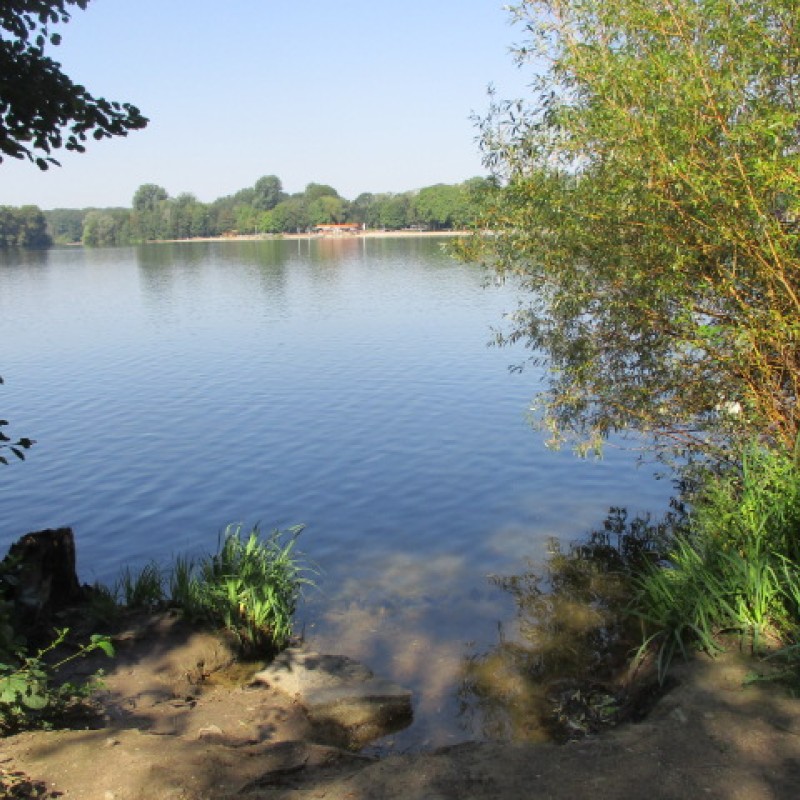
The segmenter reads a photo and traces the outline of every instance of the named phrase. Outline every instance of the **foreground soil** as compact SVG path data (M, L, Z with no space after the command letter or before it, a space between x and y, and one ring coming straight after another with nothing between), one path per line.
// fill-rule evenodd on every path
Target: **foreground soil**
M479 798L721 798L736 800L793 800L800 795L800 703L772 683L744 683L760 667L742 655L732 652L713 660L702 656L675 669L676 687L660 700L647 719L577 743L526 745L502 743L466 743L431 753L369 758L341 749L319 735L300 706L287 697L262 686L248 686L247 676L237 673L228 647L220 640L162 617L117 638L118 653L99 699L102 728L28 733L0 740L0 796L78 798L82 800L213 800L228 798L277 798L345 800Z

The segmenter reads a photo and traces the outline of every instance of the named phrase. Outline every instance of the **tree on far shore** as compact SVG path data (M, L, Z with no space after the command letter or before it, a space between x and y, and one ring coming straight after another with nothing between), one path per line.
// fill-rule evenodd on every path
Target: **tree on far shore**
M266 175L258 179L254 186L252 205L256 209L260 211L269 211L288 196L284 193L281 180L276 175Z
M6 206L0 206L0 249L11 247L42 248L50 247L52 240L48 233L45 216L37 206L27 205L17 208Z

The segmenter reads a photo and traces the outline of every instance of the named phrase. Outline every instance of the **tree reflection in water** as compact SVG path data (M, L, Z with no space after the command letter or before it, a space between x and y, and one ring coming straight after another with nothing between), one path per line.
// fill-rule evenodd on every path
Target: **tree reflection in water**
M655 697L655 678L648 672L631 667L631 655L640 641L638 622L627 612L636 565L659 556L675 517L654 525L647 517L628 521L625 509L611 508L602 530L592 532L586 540L571 545L565 552L556 538L549 541L548 556L543 566L529 562L527 571L519 575L490 578L491 582L514 597L517 615L511 624L498 623L498 643L486 652L472 654L466 659L459 697L463 726L488 739L519 741L568 741L643 715Z

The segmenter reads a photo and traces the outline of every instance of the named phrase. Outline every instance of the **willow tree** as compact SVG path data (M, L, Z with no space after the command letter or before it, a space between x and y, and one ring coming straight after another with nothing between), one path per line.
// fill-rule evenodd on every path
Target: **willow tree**
M795 442L800 422L800 21L795 0L525 0L511 10L526 33L515 53L522 68L532 71L532 95L525 100L494 102L489 116L480 123L485 160L498 186L487 200L481 226L495 235L476 237L477 254L503 275L516 274L526 292L502 339L525 341L551 368L549 382L536 407L557 439L574 435L585 444L599 441L613 431L632 426L658 435L660 442L707 449L733 435L761 435L788 447Z

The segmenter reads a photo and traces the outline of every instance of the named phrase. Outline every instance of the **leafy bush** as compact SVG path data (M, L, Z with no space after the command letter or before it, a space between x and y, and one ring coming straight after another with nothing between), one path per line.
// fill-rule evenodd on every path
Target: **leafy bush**
M511 4L512 17L521 27L521 43L514 49L520 65L532 73L528 97L495 102L480 127L484 161L496 183L476 228L493 234L476 236L468 255L486 262L500 277L513 276L523 292L518 309L510 316L499 341L525 342L532 361L551 367L536 403L537 420L559 440L573 438L586 446L598 445L612 432L631 429L656 433L658 445L680 453L690 449L723 458L731 441L762 435L790 450L800 431L800 337L798 333L800 282L800 198L797 191L798 78L796 4L782 0L737 1L519 0Z
M92 681L79 685L70 682L59 683L54 680L59 668L98 649L113 657L113 647L107 636L92 635L89 642L79 647L77 651L52 664L46 662L45 657L55 651L66 639L69 630L65 628L56 632L56 637L50 644L32 656L18 649L14 654L0 653L0 732L8 733L31 727L46 726L65 712L73 700L88 697L95 687Z

